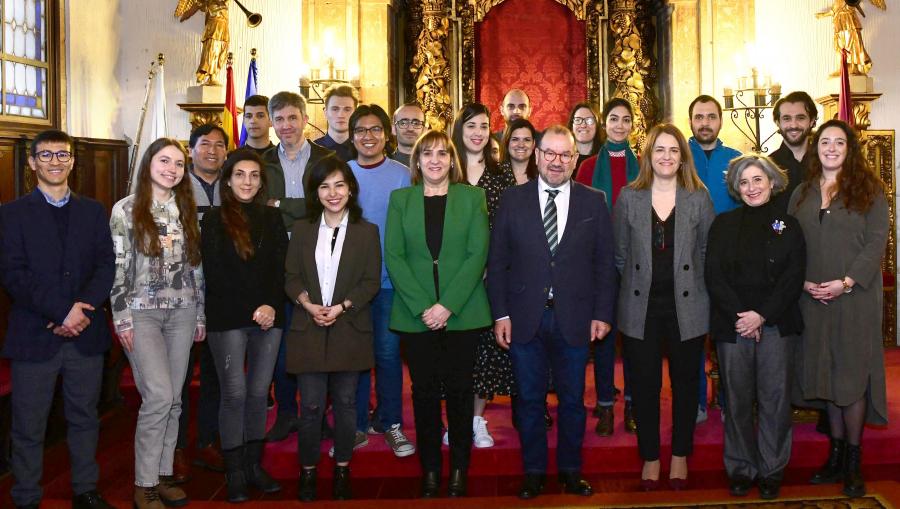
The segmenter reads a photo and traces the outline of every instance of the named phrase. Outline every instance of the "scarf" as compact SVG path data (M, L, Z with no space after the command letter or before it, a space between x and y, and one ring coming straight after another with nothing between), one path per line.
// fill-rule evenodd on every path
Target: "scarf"
M638 176L639 170L639 166L638 161L631 148L627 140L619 143L614 142L607 140L602 146L599 152L593 174L592 183L593 188L601 190L606 194L608 207L612 210L612 181L610 159L610 152L617 152L625 150L626 164L626 180L629 184Z

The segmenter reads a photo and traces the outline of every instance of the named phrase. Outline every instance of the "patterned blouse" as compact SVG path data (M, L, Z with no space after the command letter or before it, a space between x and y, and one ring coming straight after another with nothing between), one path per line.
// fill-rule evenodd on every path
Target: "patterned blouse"
M116 203L111 212L110 225L114 245L116 269L111 295L113 319L117 332L133 329L132 310L161 309L180 309L196 307L198 325L205 325L204 302L204 283L202 265L195 267L188 264L184 251L184 232L179 219L179 210L173 195L166 203L153 202L151 212L159 230L163 253L161 257L149 257L135 251L133 243L133 218L132 213L135 195L131 195Z
M500 198L504 191L508 188L516 185L515 177L509 164L500 163L498 173L493 174L485 170L477 182L477 187L484 189L486 197L486 201L489 218L489 225L492 230L495 215L499 206Z

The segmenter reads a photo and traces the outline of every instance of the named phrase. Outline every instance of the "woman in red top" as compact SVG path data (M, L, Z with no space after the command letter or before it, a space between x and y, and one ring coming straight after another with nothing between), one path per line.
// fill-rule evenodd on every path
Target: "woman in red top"
M607 140L602 145L597 156L586 159L578 168L576 181L603 191L606 195L608 206L612 209L621 189L637 177L638 171L638 161L628 141L633 129L633 119L632 106L627 100L620 98L613 98L605 104L602 112Z

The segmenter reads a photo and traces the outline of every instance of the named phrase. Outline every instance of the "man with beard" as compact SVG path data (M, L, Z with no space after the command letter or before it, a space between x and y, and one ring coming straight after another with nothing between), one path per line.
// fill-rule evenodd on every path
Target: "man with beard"
M738 151L725 145L717 138L722 126L721 105L716 99L708 95L700 95L692 101L689 107L690 124L693 135L688 141L698 175L706 186L713 202L714 209L717 215L735 208L740 205L728 192L725 176L729 162L742 154ZM700 393L697 415L697 424L707 420L707 400L706 353L704 349L700 359ZM725 403L720 390L719 400L723 408Z
M354 157L352 140L350 140L349 119L359 102L359 95L354 87L344 84L336 84L329 87L324 94L324 110L328 126L325 136L318 138L315 143L335 152L338 158L345 162L350 161Z
M420 105L416 102L412 102L401 106L394 112L392 130L397 140L397 148L389 157L409 167L410 157L415 143L420 135L424 132L425 126L425 118L424 113Z
M804 159L808 148L809 136L817 120L817 113L816 104L806 92L800 91L795 91L779 99L774 106L774 121L783 139L781 146L776 151L772 153L771 158L788 174L788 183L786 188L780 196L785 208L793 191L805 178L806 166Z
M740 204L729 195L725 179L728 164L732 159L742 154L738 151L725 145L717 138L722 126L721 105L716 99L708 95L700 95L691 102L689 108L692 136L689 143L698 175L707 187L714 206L716 214L731 210Z
M525 91L520 89L511 89L506 94L500 106L500 111L505 121L506 126L510 125L513 121L520 118L529 119L532 112L532 107L530 99ZM493 133L492 136L498 140L502 139L505 129L505 127Z

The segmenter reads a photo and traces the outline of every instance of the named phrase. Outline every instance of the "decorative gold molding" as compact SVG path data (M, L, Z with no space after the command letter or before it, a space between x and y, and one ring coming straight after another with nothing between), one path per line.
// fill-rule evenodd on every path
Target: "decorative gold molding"
M460 20L460 32L461 49L459 78L461 82L462 103L475 103L475 22L482 22L489 10L506 0L464 0L457 3L456 17ZM596 105L602 100L601 85L600 21L607 16L607 0L554 0L573 11L578 19L586 22L587 76L588 100Z
M191 130L206 124L213 124L221 127L223 124L223 116L225 109L225 103L183 103L177 105L183 110L189 112L189 121L191 125Z
M852 96L854 121L855 125L858 129L865 130L869 128L871 124L869 117L871 110L871 103L878 99L882 94L880 93L865 93L853 92ZM837 118L839 106L839 94L832 94L820 98L816 101L823 105L825 119Z
M631 137L632 145L640 151L644 143L648 129L655 123L657 111L657 102L655 96L650 89L650 85L655 78L655 65L653 55L653 46L655 42L655 34L646 9L646 3L635 0L612 0L609 26L614 40L614 47L611 54L608 75L610 82L614 87L613 96L627 99L633 108L633 132Z
M422 29L417 41L415 53L410 70L415 79L415 87L417 99L424 111L427 123L431 129L444 130L452 119L452 100L449 87L451 82L449 51L449 22L445 0L424 0L422 8Z

